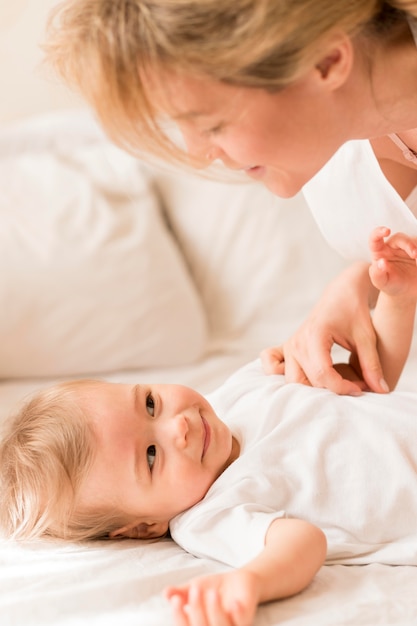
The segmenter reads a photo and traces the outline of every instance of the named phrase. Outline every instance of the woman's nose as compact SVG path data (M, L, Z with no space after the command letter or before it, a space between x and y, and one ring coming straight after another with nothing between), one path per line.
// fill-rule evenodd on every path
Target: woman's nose
M206 160L208 164L210 164L217 160L221 160L224 161L225 159L225 154L222 149L217 146L213 145L211 145L206 151L205 156L205 160Z
M202 137L199 134L189 130L181 129L181 131L188 154L201 162L201 167L207 167L214 161L222 157L222 150L218 147L212 144L208 138Z

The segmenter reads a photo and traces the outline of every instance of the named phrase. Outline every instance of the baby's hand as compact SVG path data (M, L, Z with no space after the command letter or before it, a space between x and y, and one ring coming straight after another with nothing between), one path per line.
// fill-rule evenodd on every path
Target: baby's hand
M402 233L397 233L389 237L391 230L385 226L374 229L369 239L369 247L371 252L372 260L369 272L372 283L377 289L386 293L391 296L406 295L412 297L417 297L417 239Z
M250 626L253 622L258 602L259 595L256 585L256 578L253 573L238 569L233 571L194 579L189 583L179 587L169 587L165 593L172 606L175 626L231 626Z

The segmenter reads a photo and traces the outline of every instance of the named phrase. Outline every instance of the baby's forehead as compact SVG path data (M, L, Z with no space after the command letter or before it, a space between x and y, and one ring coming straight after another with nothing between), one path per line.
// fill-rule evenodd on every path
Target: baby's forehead
M98 388L102 385L107 383L107 381L101 379L83 378L78 379L74 379L63 382L57 384L55 388L59 390L66 391L73 391L74 393L85 390L89 389Z
M94 405L94 401L105 395L106 382L98 379L74 379L60 383L46 391L47 394L51 393L63 407L78 409L88 418L90 410Z
M82 379L74 382L71 393L75 403L87 419L92 422L99 420L106 416L114 417L118 414L122 414L134 408L134 394L133 392L135 385L127 383L122 383L97 379Z

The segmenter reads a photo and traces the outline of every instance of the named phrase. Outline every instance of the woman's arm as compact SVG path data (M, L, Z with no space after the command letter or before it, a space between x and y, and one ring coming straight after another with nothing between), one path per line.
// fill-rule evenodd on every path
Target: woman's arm
M261 553L244 567L228 572L195 579L180 587L171 587L165 592L173 607L175 626L192 626L202 624L209 626L251 626L259 603L279 599L298 593L308 585L325 560L326 552L326 539L322 531L305 521L296 519L276 519L271 525L266 535L265 546Z
M385 227L379 227L370 235L369 244L372 257L372 264L359 262L352 265L335 279L329 286L305 323L289 341L281 347L264 350L261 356L266 373L284 373L288 382L300 382L328 388L336 393L349 394L359 393L359 389L387 392L397 384L408 355L413 333L417 294L417 240L399 232L389 238L390 230ZM341 345L351 352L350 364L332 364L330 351L334 343ZM375 310L372 320L369 309L376 302Z

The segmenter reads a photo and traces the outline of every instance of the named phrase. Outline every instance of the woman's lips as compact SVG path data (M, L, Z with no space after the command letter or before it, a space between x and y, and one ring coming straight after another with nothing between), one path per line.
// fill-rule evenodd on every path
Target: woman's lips
M202 458L204 457L209 446L210 445L211 433L210 427L208 423L202 415L201 417L203 425L203 443Z
M262 178L265 172L265 168L262 166L252 166L244 169L245 172L249 177L254 178Z

